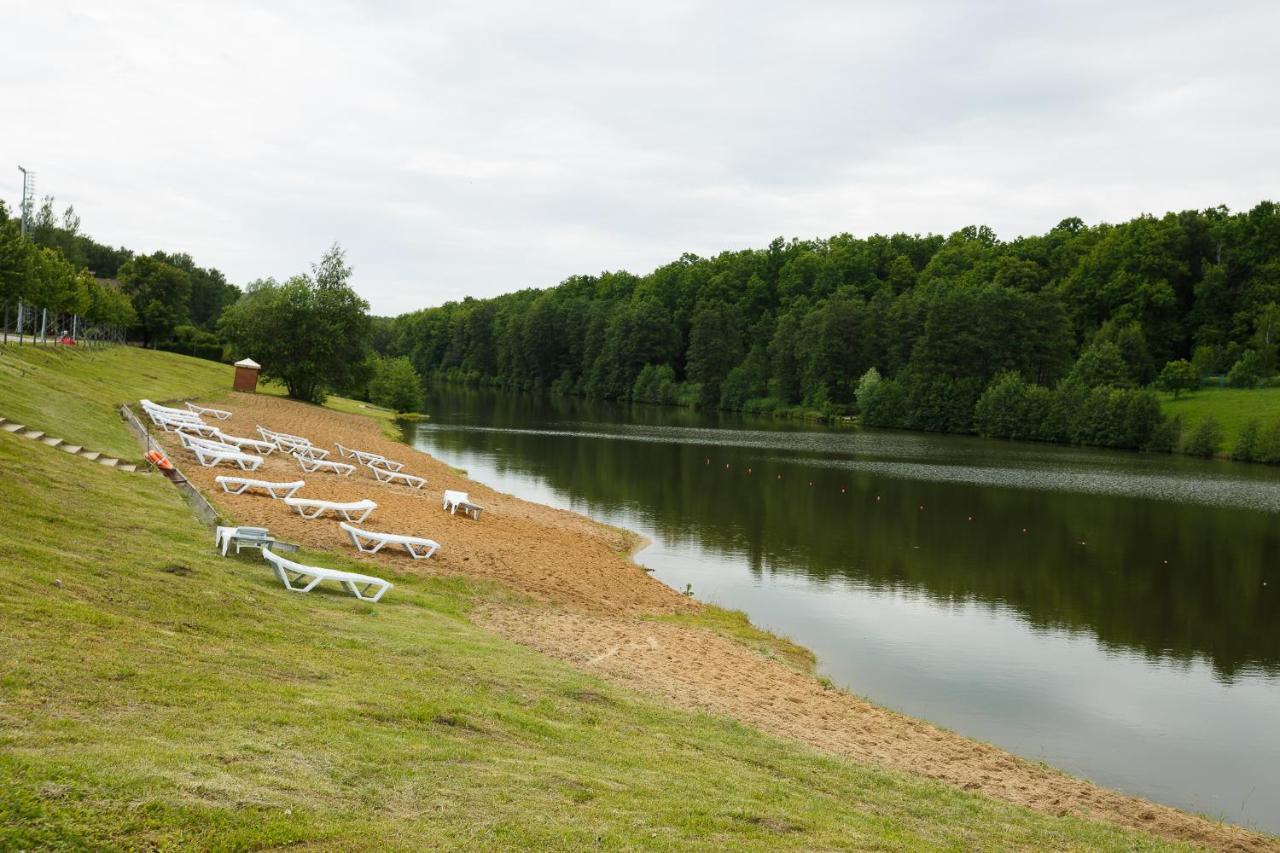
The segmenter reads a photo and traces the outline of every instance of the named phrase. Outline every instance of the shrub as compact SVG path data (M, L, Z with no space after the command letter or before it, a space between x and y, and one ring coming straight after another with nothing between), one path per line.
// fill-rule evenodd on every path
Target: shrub
M916 379L910 383L907 402L907 426L913 429L938 432L965 433L973 432L973 416L976 403L983 390L980 379L972 378L956 379L951 377L940 376L926 379Z
M1163 390L1172 392L1176 400L1182 391L1192 392L1200 387L1200 377L1194 365L1185 359L1180 359L1167 362L1156 381L1157 386Z
M1261 430L1255 453L1255 461L1271 464L1280 464L1280 418L1269 424Z
M1025 382L1018 373L1008 372L997 377L977 401L974 410L974 429L983 435L1020 440L1038 440L1042 437L1043 425L1049 412L1052 394L1045 388Z
M1189 455L1205 457L1213 456L1218 450L1222 442L1222 429L1216 418L1211 415L1207 415L1197 423L1185 440L1182 448L1183 452Z
M901 383L894 379L883 379L872 387L865 399L859 398L859 404L862 414L862 421L865 425L878 427L901 428L906 425L906 410L907 394Z
M1257 386L1263 378L1263 367L1261 358L1253 350L1247 350L1232 367L1227 375L1227 385L1236 388L1252 388Z
M1232 451L1232 459L1240 461L1257 461L1260 452L1261 428L1258 419L1252 419L1245 424L1239 435L1235 446Z
M638 402L671 405L676 402L679 389L672 366L664 364L658 365L646 364L638 375L632 389L632 399Z
M862 376L857 385L855 393L855 397L860 412L865 408L866 402L882 380L882 376L875 367L870 367Z
M1179 447L1183 428L1183 417L1180 413L1163 419L1153 432L1146 448L1152 451L1170 453Z
M368 385L370 401L377 405L400 412L416 412L421 410L424 404L421 378L408 358L402 356L394 358L375 358L372 367L372 376Z

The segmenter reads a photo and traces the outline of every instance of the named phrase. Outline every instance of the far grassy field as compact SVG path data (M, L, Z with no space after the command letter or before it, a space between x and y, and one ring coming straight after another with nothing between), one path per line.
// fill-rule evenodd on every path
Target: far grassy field
M157 475L125 475L8 434L0 438L0 849L187 847L237 849L303 844L335 849L660 847L674 849L1167 849L1171 845L1105 825L1036 813L928 781L823 756L719 718L678 712L484 632L466 618L473 604L505 593L466 581L393 574L394 590L376 606L328 590L304 596L284 591L257 558L220 558L171 485ZM78 431L108 448L130 441L110 405L135 396L181 397L224 385L227 373L166 354L122 350L117 354L36 355L41 389L0 382L0 413L22 409L60 423L62 407L74 407ZM337 567L350 565L342 555L303 554L303 559ZM726 631L756 639L748 627L719 616Z
M1280 388L1240 389L1213 387L1182 394L1176 401L1171 393L1160 393L1161 404L1165 413L1170 415L1181 414L1184 419L1184 434L1207 415L1212 414L1222 426L1224 438L1223 450L1228 452L1234 447L1240 431L1248 421L1256 419L1264 426L1280 419Z

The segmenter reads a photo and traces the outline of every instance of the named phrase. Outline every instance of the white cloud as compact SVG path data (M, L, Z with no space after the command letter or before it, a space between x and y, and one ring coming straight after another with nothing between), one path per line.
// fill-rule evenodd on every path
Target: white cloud
M569 274L623 268L642 273L681 254L763 245L774 236L823 236L844 231L942 231L981 221L1007 237L1044 230L1068 215L1093 220L1224 203L1238 209L1277 195L1277 113L1271 106L1280 76L1272 35L1280 29L1280 7L1270 3L1235 3L1225 11L1191 3L876 3L369 4L121 3L91 9L54 0L40 4L0 2L7 38L0 119L0 196L14 206L20 191L17 162L38 172L40 191L76 205L90 234L112 244L186 251L239 282L303 271L333 239L347 247L359 289L379 312L394 313L451 299L554 284Z

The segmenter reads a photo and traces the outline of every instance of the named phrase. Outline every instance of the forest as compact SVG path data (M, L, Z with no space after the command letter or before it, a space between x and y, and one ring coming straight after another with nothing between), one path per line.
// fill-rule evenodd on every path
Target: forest
M158 252L142 256L122 247L114 248L95 241L81 230L81 219L71 205L58 217L52 196L46 196L39 207L31 211L26 237L21 234L20 220L0 202L0 304L6 312L6 328L19 302L60 315L79 315L90 323L122 327L130 340L209 358L219 359L224 351L215 327L224 309L240 298L240 291L217 269L199 267L189 254Z
M869 425L1115 446L1165 448L1178 441L1177 426L1166 424L1151 388L1193 389L1207 376L1226 376L1239 388L1262 384L1274 373L1280 336L1280 206L1264 201L1245 213L1216 208L1091 225L1070 217L1043 234L1002 241L986 226L969 226L949 235L836 236L818 240L775 240L765 248L729 251L707 258L687 254L641 277L624 271L572 276L557 286L448 303L375 323L374 346L386 356L407 356L422 375L431 379L606 399L831 417L856 416Z

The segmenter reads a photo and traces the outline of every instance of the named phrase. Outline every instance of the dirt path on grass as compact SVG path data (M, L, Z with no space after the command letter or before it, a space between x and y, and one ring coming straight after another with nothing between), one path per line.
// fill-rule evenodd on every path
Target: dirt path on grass
M495 580L536 600L536 605L487 605L474 616L478 622L508 638L630 687L660 694L681 707L724 715L766 732L862 762L918 774L1054 815L1071 814L1137 828L1165 838L1226 850L1280 850L1273 839L1088 784L989 746L870 704L745 645L704 629L664 622L654 617L695 610L700 606L653 579L626 557L638 541L635 536L572 513L502 495L470 480L434 459L382 436L374 420L270 397L238 394L218 405L236 413L221 427L234 434L256 437L255 425L302 435L330 449L336 441L406 462L406 470L429 480L423 491L379 483L364 469L347 478L329 474L302 474L294 460L275 453L253 477L269 480L307 480L298 496L337 500L374 499L379 507L362 526L374 530L426 536L442 543L432 560L412 562L401 552L358 556L333 520L304 521L280 502L253 495L225 495L212 478L237 471L202 469L172 441L165 440L172 456L225 514L241 522L267 525L278 538L339 552L401 572L463 575ZM443 489L465 490L486 509L479 523L441 511L440 496Z

